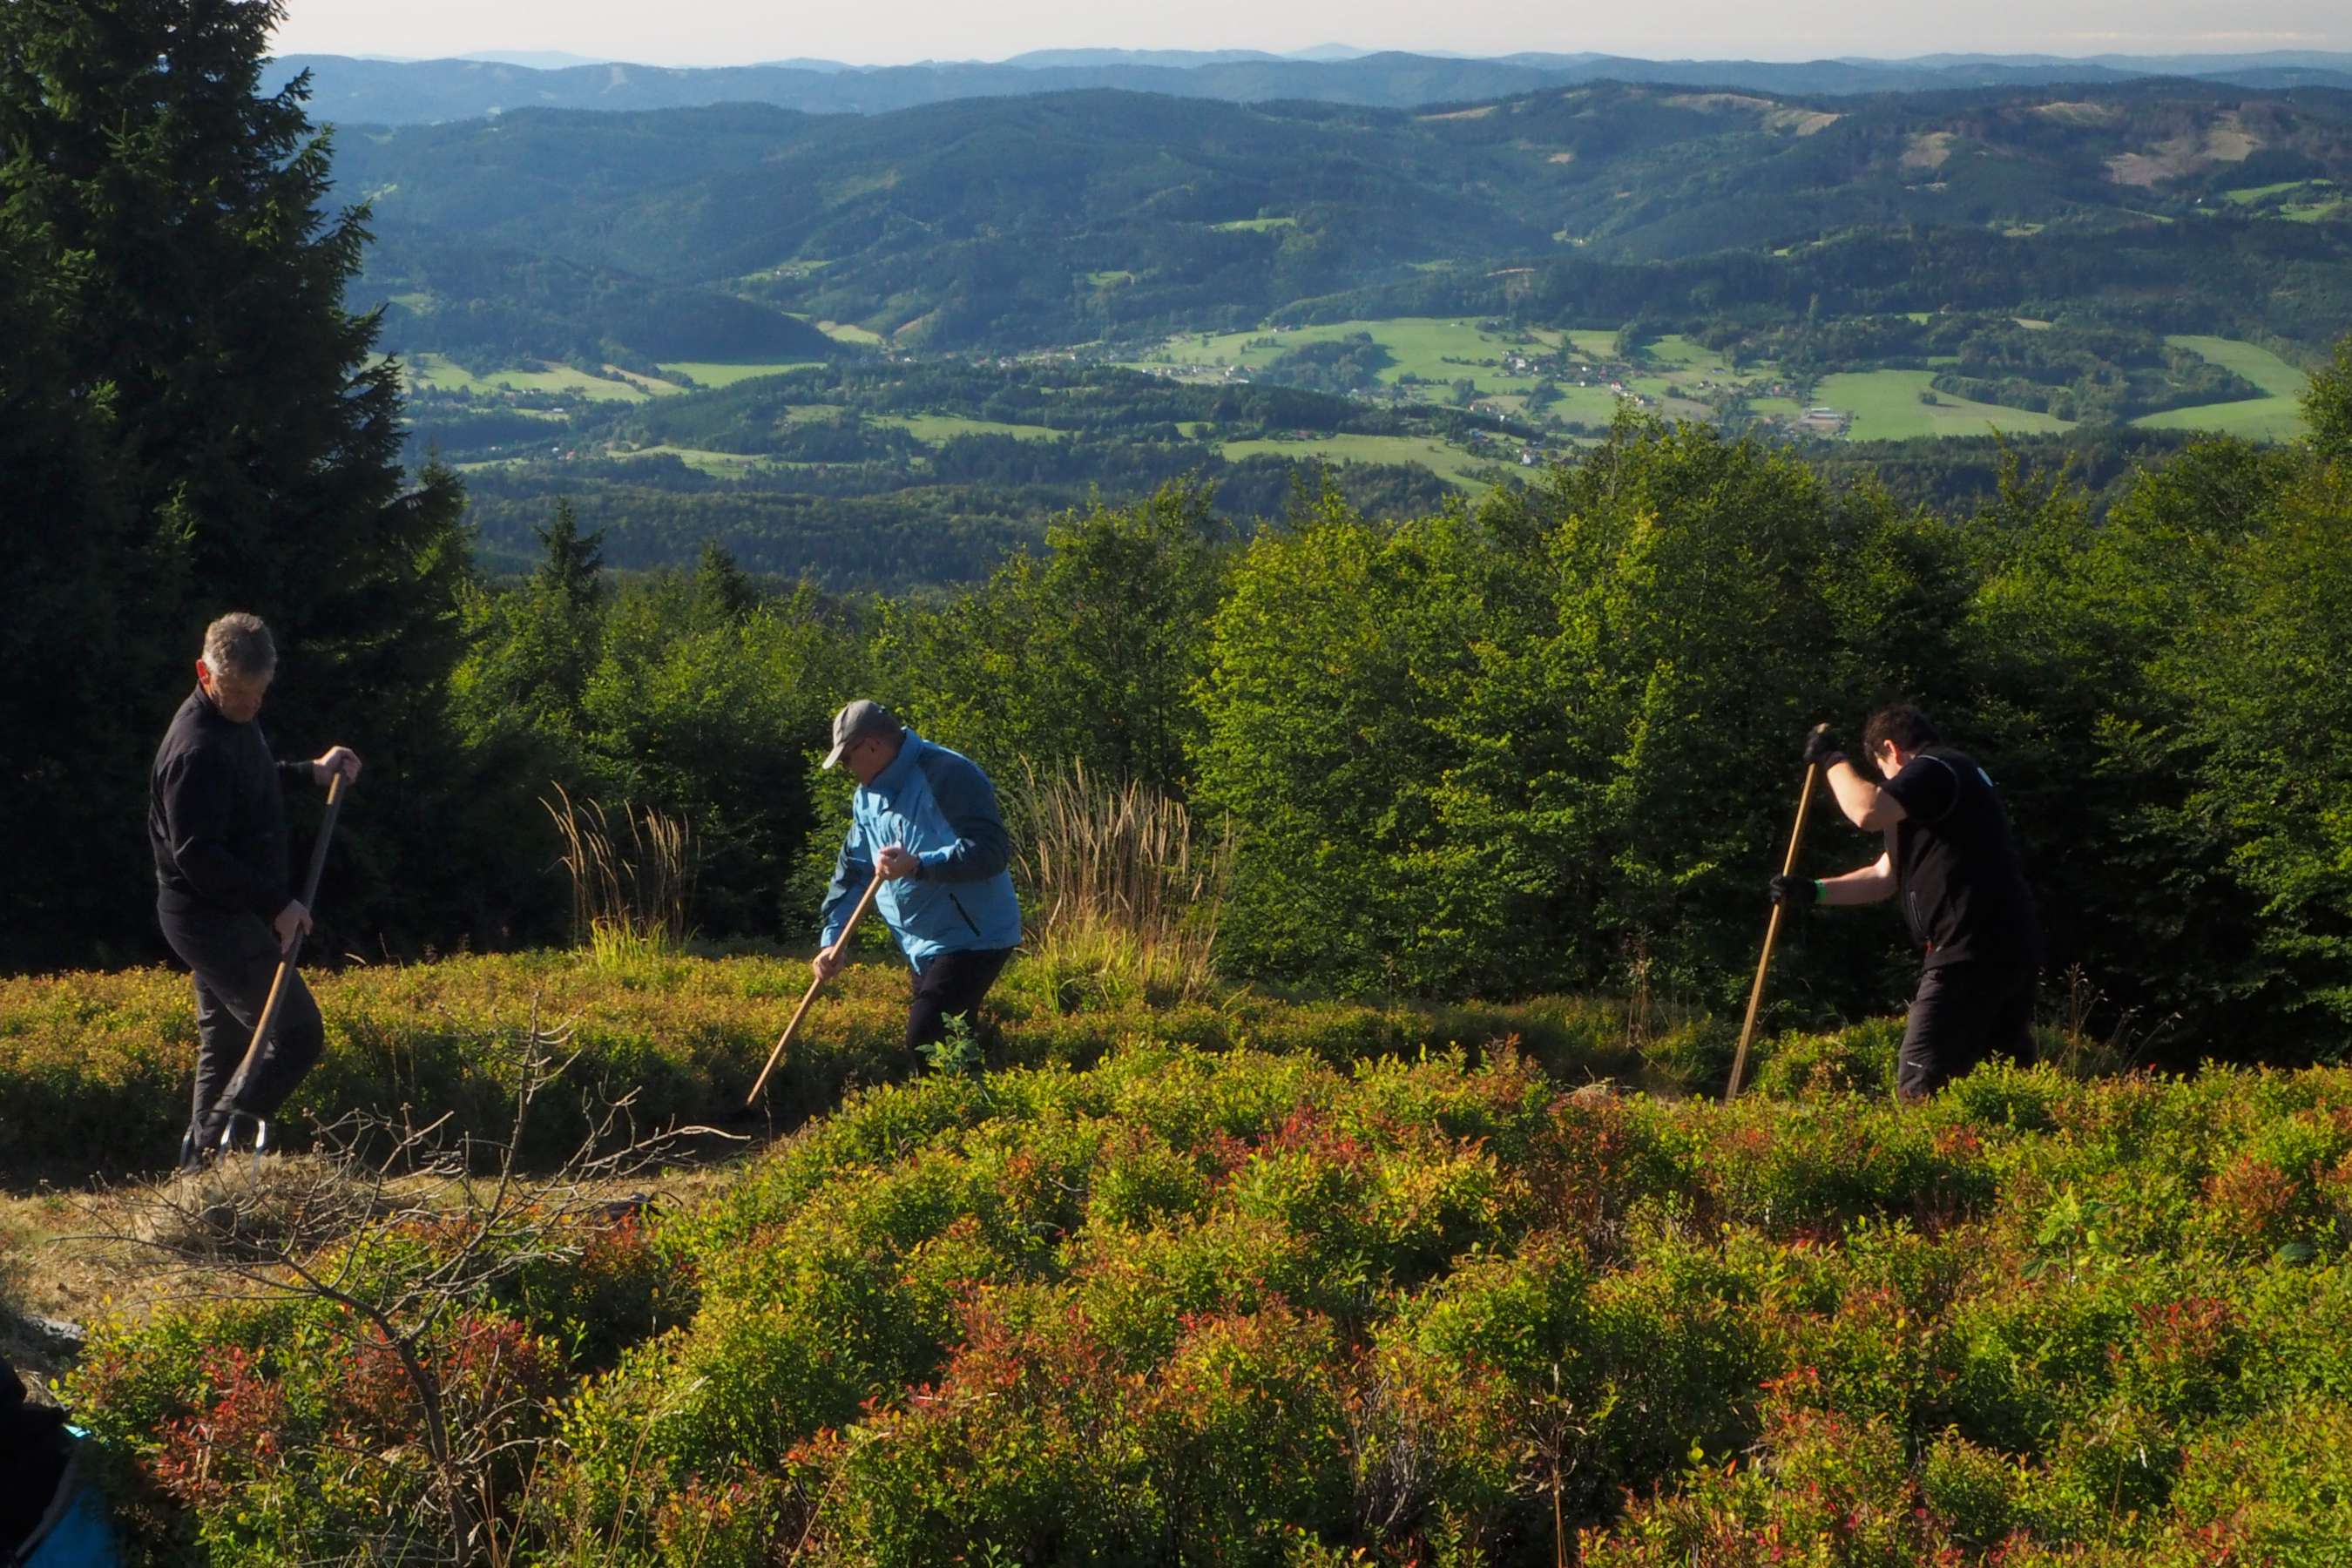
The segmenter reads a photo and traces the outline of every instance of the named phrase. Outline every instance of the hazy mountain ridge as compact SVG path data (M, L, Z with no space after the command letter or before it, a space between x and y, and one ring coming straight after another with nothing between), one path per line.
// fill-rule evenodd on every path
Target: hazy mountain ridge
M1328 59L1233 51L1064 50L1037 51L1000 62L959 61L879 68L807 60L724 68L673 68L604 62L543 70L487 58L401 61L294 54L272 61L267 86L310 71L313 117L345 123L404 124L468 119L530 107L639 110L753 101L820 113L880 113L961 98L1106 89L1248 102L1296 100L1396 108L1479 100L1606 79L1788 93L1876 94L2032 83L2114 83L2162 76L2192 76L2244 86L2352 86L2352 55L2283 51L2245 57L1954 58L1943 63L1835 59L1788 63L1733 60L1650 61L1613 56L1527 53L1483 58L1385 51Z

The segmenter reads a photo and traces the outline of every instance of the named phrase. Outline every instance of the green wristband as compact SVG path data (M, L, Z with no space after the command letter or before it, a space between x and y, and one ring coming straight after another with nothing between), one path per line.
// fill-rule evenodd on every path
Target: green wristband
M1822 879L1815 879L1813 885L1815 891L1815 901L1817 905L1825 904L1827 893L1826 881Z

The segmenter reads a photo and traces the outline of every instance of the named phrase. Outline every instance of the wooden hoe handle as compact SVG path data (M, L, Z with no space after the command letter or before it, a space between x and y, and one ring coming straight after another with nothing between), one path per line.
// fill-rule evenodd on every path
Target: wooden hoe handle
M300 952L304 934L299 931L283 952L263 1009L259 1014L248 1047L226 1089L224 1098L233 1102L269 1037L288 984ZM338 816L345 783L345 775L339 770L330 782L324 816L308 871L301 901L308 910L315 905L317 891Z
M747 1108L757 1101L768 1079L823 986L824 979L814 978L789 1021L746 1099ZM856 927L870 907L884 879L878 869L864 891L833 947L825 951L837 954L845 949Z
M1741 1084L1745 1062L1755 1033L1770 960L1782 921L1783 908L1776 901L1773 906L1725 1098L1727 1103L1737 1096ZM1817 764L1809 764L1781 875L1794 874L1816 781L1821 771ZM1826 732L1827 724L1816 725L1814 734Z

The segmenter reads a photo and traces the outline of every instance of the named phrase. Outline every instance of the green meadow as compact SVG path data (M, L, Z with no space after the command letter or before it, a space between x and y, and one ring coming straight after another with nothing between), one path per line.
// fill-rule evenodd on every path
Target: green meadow
M2035 434L2062 432L2074 428L2074 423L2042 413L1973 401L1937 392L1936 405L1922 404L1919 394L1931 390L1934 371L1888 369L1829 375L1819 382L1811 404L1839 408L1854 416L1850 434L1855 439L1885 440L1937 436L1981 436L1997 430L2004 434Z
M1472 491L1486 488L1486 472L1501 459L1483 458L1430 437L1338 434L1302 439L1257 439L1227 441L1221 446L1223 456L1231 462L1261 456L1326 460L1334 463L1352 462L1423 465L1452 485Z
M2264 441L2294 439L2303 434L2305 428L2300 400L2310 377L2270 350L2240 341L2203 335L2172 335L2165 340L2174 346L2188 349L2253 383L2268 395L2262 398L2190 406L2144 416L2133 423L2147 428L2199 430Z
M479 377L440 354L420 353L404 360L404 375L410 388L492 396L502 392L571 395L600 401L641 402L651 396L678 394L684 388L656 378L636 376L608 367L608 374L597 375L569 366L543 363L534 367L513 367Z
M820 363L814 360L776 363L677 362L665 363L660 367L666 374L688 377L698 385L708 388L723 388L743 381L811 367Z
M1467 377L1482 394L1526 395L1540 378L1507 372L1501 363L1512 352L1540 352L1559 342L1559 333L1529 334L1523 342L1483 330L1467 318L1391 318L1304 326L1284 331L1268 328L1221 334L1183 334L1171 340L1139 363L1144 368L1170 365L1211 368L1235 365L1260 370L1297 347L1367 334L1387 351L1392 362L1379 372L1377 381L1392 387L1408 375L1442 385Z
M963 436L998 435L1026 440L1058 439L1065 434L1044 426L1001 422L957 416L928 413L914 415L867 414L863 417L870 424L905 428L919 441L934 445Z

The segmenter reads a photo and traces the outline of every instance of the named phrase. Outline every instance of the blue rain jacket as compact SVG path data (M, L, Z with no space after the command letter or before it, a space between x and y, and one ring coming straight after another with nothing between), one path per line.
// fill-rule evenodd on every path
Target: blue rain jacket
M938 953L1016 947L1023 937L1020 912L1009 870L1009 840L992 786L979 766L956 752L926 742L909 729L892 764L853 795L852 816L821 913L821 942L832 946L872 876L879 850L895 844L914 851L922 866L920 874L883 883L874 903L918 973Z

